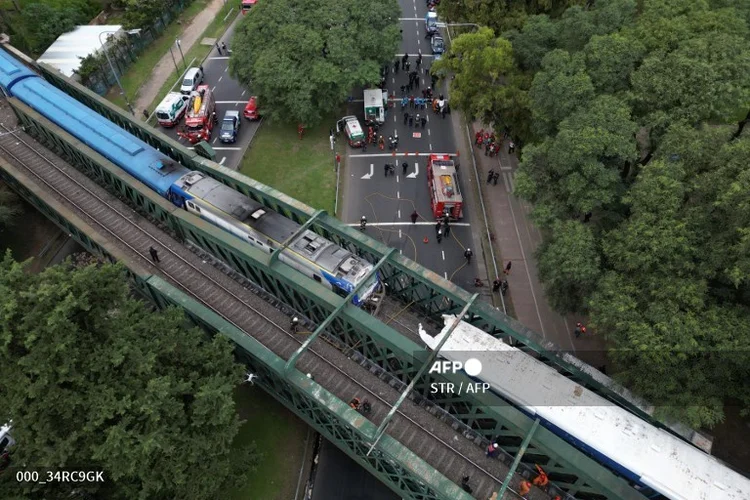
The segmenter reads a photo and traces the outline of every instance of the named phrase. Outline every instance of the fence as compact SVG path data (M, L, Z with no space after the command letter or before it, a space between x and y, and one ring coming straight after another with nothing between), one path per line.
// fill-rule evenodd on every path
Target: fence
M137 35L125 35L121 37L111 38L106 45L107 54L119 75L122 75L137 57L166 30L169 25L193 0L180 0L167 10L150 26L144 29ZM81 83L101 96L105 95L110 87L116 84L116 80L107 61L106 55L101 50L82 60L80 67L76 72Z

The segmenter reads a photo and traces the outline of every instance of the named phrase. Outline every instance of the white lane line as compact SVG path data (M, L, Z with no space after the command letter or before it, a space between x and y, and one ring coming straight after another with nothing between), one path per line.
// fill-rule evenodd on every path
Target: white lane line
M447 272L444 272L444 278L447 280L448 279L447 274Z
M399 183L399 175L397 175L396 182Z
M397 199L400 199L400 193L401 192L397 191Z
M214 87L212 87L211 91L214 92L216 87L215 85Z
M226 73L228 69L228 66L227 66L224 71Z
M241 104L246 102L248 101L242 100L222 101L218 101L218 100L214 102L217 104Z
M218 139L219 138L214 138L212 142L212 144L215 144Z
M229 56L216 56L209 59L214 60L228 60L229 58Z
M241 96L244 96L246 92L246 90L243 90L241 94Z
M429 128L427 132L429 137L431 134L430 130L429 131Z
M429 148L432 153L432 145L430 142L429 147Z
M441 250L442 258L444 261L445 259L445 255L444 251Z
M223 78L223 75L221 78L220 76L217 82L218 83L220 83Z
M221 161L219 162L222 166L223 165L226 159L226 157L222 157Z
M401 213L400 208L397 212L398 216L398 218L401 218Z
M349 156L353 158L367 158L386 157L390 157L394 156L393 153L375 153L371 154L367 153L365 154L354 154ZM452 157L457 155L454 153L434 153L430 152L420 153L409 152L408 156L428 156L432 154L438 154ZM407 156L405 153L396 153L395 155L396 157L403 156ZM430 148L432 150L431 145Z
M243 149L239 147L214 147L213 149L217 151L225 151L223 150L232 151L239 151Z
M372 223L368 222L366 226L406 226L410 225L417 226L435 226L435 222L418 222L414 223L408 222L382 222ZM472 226L468 223L453 222L449 224L452 227L470 227ZM355 227L359 227L359 222L347 224L349 226Z
M400 228L398 232L399 236L399 239L403 238L402 237L402 231Z

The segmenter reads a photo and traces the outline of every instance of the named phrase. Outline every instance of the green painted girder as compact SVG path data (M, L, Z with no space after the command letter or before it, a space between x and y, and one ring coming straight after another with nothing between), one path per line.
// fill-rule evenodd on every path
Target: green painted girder
M243 243L237 238L179 209L167 215L186 237L244 273L251 273L255 281L274 289L280 298L297 309L306 306L310 319L315 323L321 323L340 303L341 298L310 280L300 280L300 275L286 266L279 265L269 266L270 256ZM346 343L377 345L380 358L398 358L402 364L404 380L410 379L427 356L426 351L367 313L355 308L346 308L332 325L330 334L337 335L336 328L346 325ZM539 432L538 448L553 458L565 456L558 461L569 465L568 472L577 477L596 477L602 484L596 483L599 491L617 491L623 482L614 478L610 472L586 458L582 463L574 461L583 455L556 436ZM485 418L494 420L496 429L513 429L521 437L526 431L522 423L529 424L529 418L511 407L491 408L498 403L475 396L464 400L461 406L489 408ZM46 128L49 133L58 137L64 136L61 130L48 122L42 126L43 119L36 117L39 121L36 128ZM118 176L125 184L137 185L137 181L123 173ZM144 198L152 198L163 201L140 185ZM490 438L494 432L490 429L482 429L481 434ZM79 149L89 158L93 157L82 144ZM611 498L628 498L627 493L618 494ZM149 210L150 204L146 203L139 208ZM398 260L401 256L395 255L393 259Z
M181 307L190 319L212 334L220 333L234 342L243 360L253 360L249 365L261 375L257 383L317 430L328 438L397 493L407 498L420 499L452 499L471 500L469 496L453 483L388 435L379 444L378 452L365 460L363 451L368 446L367 439L375 430L375 426L342 401L296 370L286 381L283 375L284 361L254 339L157 276L153 276L137 262L133 262L115 246L98 235L93 229L40 188L27 177L0 157L0 176L25 198L72 235L92 253L112 262L119 261L125 264L138 290L160 307L174 306Z

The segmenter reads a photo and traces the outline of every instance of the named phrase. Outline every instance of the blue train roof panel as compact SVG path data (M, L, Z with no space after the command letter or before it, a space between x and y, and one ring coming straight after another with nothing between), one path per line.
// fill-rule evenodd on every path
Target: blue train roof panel
M14 88L14 95L38 112L63 129L163 196L167 193L171 185L189 170L176 163L147 144L40 78L34 78L18 82Z
M23 78L32 77L39 77L36 74L4 50L0 50L0 85L11 95L13 95L12 89L13 85Z

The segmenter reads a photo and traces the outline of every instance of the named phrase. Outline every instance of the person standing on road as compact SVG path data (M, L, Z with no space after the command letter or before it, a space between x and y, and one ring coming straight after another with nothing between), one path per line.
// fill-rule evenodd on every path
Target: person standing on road
M418 127L421 120L420 115L418 112L416 115L415 122L417 125Z
M409 127L413 127L413 122L414 118L411 114L409 117Z
M411 214L410 217L413 225L414 224L415 224L419 216L417 211L415 209Z
M493 292L497 292L500 290L501 284L502 283L499 277L495 279L492 284L492 290Z
M470 248L467 248L464 253L464 257L465 257L467 261L467 265L471 263L471 259L473 255L473 253Z
M361 231L365 231L367 222L366 216L365 218L364 214L361 218L360 223L360 229Z
M155 263L159 263L160 261L158 254L158 251L152 246L150 246L149 251L150 256L153 262Z
M495 172L493 175L493 185L496 186L499 178L499 172Z
M442 228L442 222L440 221L438 221L435 226L436 234L440 232Z
M489 170L486 183L489 184L491 183L495 172L494 169Z
M228 55L229 55L229 50L228 52L227 46L225 42L222 42L221 45L222 50Z
M401 65L402 69L405 69L405 66L409 56L406 52L402 57L401 60Z
M437 238L437 243L440 244L442 240L443 236L443 234L442 229L439 229L437 233L436 240Z
M403 162L402 165L402 175L406 176L406 172L408 168L408 162Z
M408 121L409 117L409 113L408 112L404 112L404 125L406 125Z
M423 130L426 126L427 118L423 116L421 119L421 124Z
M511 140L509 145L508 154L513 154L515 150L515 143Z
M215 44L217 51L220 56L223 55L222 52L221 48L218 42L218 40Z
M447 238L450 234L451 229L450 225L447 221L443 223L444 231L444 236Z
M416 62L417 67L420 67L422 63L422 55L421 51L420 51L417 57Z
M512 261L508 261L508 262L504 270L504 274L506 275L510 275L512 266Z
M399 62L397 59L394 64L394 74L398 74L399 66Z
M390 169L390 165L387 163L385 163L384 166L384 177L387 177Z

